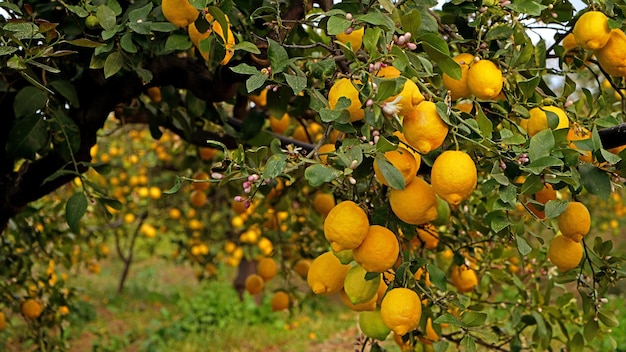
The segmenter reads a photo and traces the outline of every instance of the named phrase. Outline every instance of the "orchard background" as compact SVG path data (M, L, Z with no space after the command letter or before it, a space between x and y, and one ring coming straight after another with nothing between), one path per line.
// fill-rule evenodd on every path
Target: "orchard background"
M352 1L133 1L100 0L94 1L3 1L2 8L0 174L0 342L3 350L205 350L208 345L221 350L465 350L618 350L626 338L619 323L623 314L623 201L626 95L626 36L623 31L625 3L614 1Z

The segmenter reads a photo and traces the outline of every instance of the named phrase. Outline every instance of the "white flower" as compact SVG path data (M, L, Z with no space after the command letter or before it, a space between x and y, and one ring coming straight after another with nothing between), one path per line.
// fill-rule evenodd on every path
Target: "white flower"
M398 95L393 101L383 103L382 108L383 113L388 116L397 116L398 112L401 110L401 106L398 104L401 100L402 99L402 95Z

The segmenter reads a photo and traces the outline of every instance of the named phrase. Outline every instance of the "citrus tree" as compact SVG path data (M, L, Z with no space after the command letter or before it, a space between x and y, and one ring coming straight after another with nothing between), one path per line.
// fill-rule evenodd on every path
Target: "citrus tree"
M609 290L622 278L621 263L598 209L623 213L620 191L623 173L626 56L623 3L589 1L576 10L570 1L312 1L236 1L175 0L3 2L1 59L4 127L1 134L0 224L4 256L1 309L19 311L36 333L39 327L61 325L72 293L52 283L55 255L70 265L75 241L89 235L85 223L94 215L103 221L136 226L135 236L155 237L157 231L143 213L166 197L188 192L192 213L183 224L189 238L180 239L177 256L202 267L199 277L211 274L214 263L249 264L257 273L242 272L238 285L257 295L279 269L304 276L314 294L340 294L349 308L360 312L360 327L373 349L392 332L402 348L522 350L582 349L586 346L616 347L608 333L619 321L605 306ZM146 154L119 146L125 162L111 163L111 148L104 153L93 148L107 121L119 125L142 124L153 139L175 144L154 145L154 160L179 171L168 183L166 195L141 180L148 172L124 173ZM275 309L291 307L298 295L292 287L275 292ZM34 207L35 200L61 188L63 197L50 208ZM195 218L195 208L226 209L225 216ZM132 258L133 239L128 254L116 246L128 269ZM65 223L50 227L46 214L62 217ZM180 220L182 210L171 208L167 217ZM173 151L183 141L200 148ZM114 177L121 192L109 192ZM86 170L108 175L103 180ZM0 330L4 329L4 313L0 313Z

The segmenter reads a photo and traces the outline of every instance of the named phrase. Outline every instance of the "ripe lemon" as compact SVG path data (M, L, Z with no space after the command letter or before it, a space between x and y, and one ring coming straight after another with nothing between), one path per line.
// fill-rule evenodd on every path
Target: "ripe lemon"
M343 250L337 252L333 251L333 254L339 259L342 264L349 264L354 261L353 252L353 250Z
M473 63L474 59L474 55L467 53L463 53L455 56L453 60L459 64L461 68L462 76L460 80L456 80L444 73L442 77L442 80L445 87L449 92L452 100L455 100L468 97L472 94L470 90L467 82L469 67Z
M267 105L267 95L268 91L265 87L258 95L250 95L249 94L248 99L256 105L261 107Z
M388 66L382 67L376 72L376 76L382 78L389 78L387 79L397 78L401 76L401 71L399 70L395 67L391 65L386 65Z
M591 132L585 128L577 125L570 128L566 137L570 148L574 149L578 149L574 142L577 141L586 140L591 138ZM579 155L579 160L585 162L589 162L589 163L593 162L593 156L591 151L587 150L581 152L584 154Z
M332 209L335 205L335 200L333 195L329 193L321 192L316 192L313 198L312 204L315 211L319 214L324 217L328 215L328 214Z
M226 32L228 37L224 39L224 31L218 21L214 21L212 16L206 13L205 17L208 22L212 23L210 28L204 33L199 32L194 23L189 24L188 31L188 35L200 53L204 60L209 61L209 52L201 49L200 42L204 39L208 38L212 31L213 31L223 39L226 51L221 63L223 65L227 64L234 55L235 37L229 25ZM228 18L228 17L226 18L229 24Z
M258 294L263 291L264 285L264 281L262 277L260 275L256 274L251 274L246 278L245 283L245 288L246 290L250 295L254 295Z
M150 98L152 102L157 103L161 102L162 100L162 96L160 87L158 87L154 86L147 89L146 92Z
M581 243L572 240L558 233L552 240L549 246L548 253L548 258L562 273L577 267L583 257L583 248Z
M162 11L165 18L171 23L179 27L185 27L191 24L198 18L199 14L199 10L192 6L188 0L163 0L161 6Z
M404 84L403 88L399 94L402 97L398 103L400 107L400 110L397 115L404 116L407 114L424 101L424 97L420 91L417 85L412 80L407 79ZM387 102L391 102L397 98L397 96L393 96L386 99Z
M428 101L422 101L416 108L411 110L404 116L403 123L403 127L404 135L408 143L420 153L425 154L441 146L447 135L448 131L448 125L442 120L437 111L435 103Z
M334 109L341 97L348 98L351 102L350 106L347 109L350 115L350 120L351 122L363 119L365 115L365 111L361 107L361 102L359 99L359 93L357 89L348 78L341 78L335 82L329 91L328 96L329 105L331 109Z
M333 251L337 252L348 249L353 249L360 245L368 234L369 226L369 221L367 215L364 210L360 208L357 204L351 201L343 201L331 209L326 218L323 225L325 238L330 242Z
M578 47L578 44L573 33L569 33L563 38L562 43L563 48L567 51L570 51Z
M381 315L380 310L376 310L372 311L364 311L359 313L359 320L358 318L359 327L364 335L370 338L378 340L383 341L387 338L391 331L385 324L382 319Z
M398 170L399 170L403 177L405 186L409 184L416 176L418 165L414 156L406 149L400 146L398 149L384 153L385 158ZM390 184L384 176L380 168L378 159L375 159L373 165L376 177L381 183L390 186Z
M545 183L543 188L539 191L534 194L534 200L539 203L545 205L548 201L557 199L557 195L551 184ZM528 207L535 215L541 219L545 219L545 214L544 210L540 210L533 204L529 202Z
M432 320L429 316L427 319L424 335L423 337L419 337L420 342L421 342L426 345L432 345L432 343L438 341L439 337L437 333L434 329L432 325Z
M21 312L25 317L29 318L34 319L38 318L41 314L43 310L43 306L37 301L33 299L27 299L22 303L21 308Z
M456 265L452 267L450 279L452 283L460 293L461 292L465 293L473 291L474 287L478 284L478 279L475 271L471 268L465 265L456 266Z
M269 281L271 279L276 275L277 271L277 264L273 259L268 257L264 257L258 262L257 267L257 274L262 277L265 282Z
M557 219L558 223L558 227L563 236L568 238L576 242L580 242L585 235L590 231L591 221L590 213L585 205L579 202L570 202L564 212L559 215Z
M604 47L594 52L597 59L600 65L609 75L616 76L626 77L626 34L620 29L616 28L611 31L609 40Z
M416 292L407 288L400 287L394 288L387 292L382 302L380 312L384 324L397 334L401 336L417 328L421 317L422 309L420 298Z
M352 304L366 303L376 296L380 283L381 278L379 273L375 278L368 280L365 277L368 272L361 265L354 265L349 270L344 281L344 291Z
M211 160L217 153L217 149L209 147L201 147L198 149L198 153L201 159L207 161Z
M475 164L469 155L461 151L449 151L444 152L436 158L431 171L431 181L432 187L437 195L452 205L457 205L472 194L477 185L477 172Z
M196 208L200 208L207 204L208 198L206 193L202 191L197 190L193 190L190 194L190 203L192 206Z
M394 233L385 227L378 225L371 225L363 242L357 248L353 249L354 260L368 272L383 272L391 268L397 260L399 253L399 246L398 241Z
M210 186L210 182L192 182L191 186L193 190L204 191L208 190ZM198 171L193 174L191 178L195 180L204 181L209 181L209 174L203 171Z
M6 318L4 312L0 311L0 332L4 330L5 329L7 324L6 322Z
M543 107L538 107L532 108L529 112L530 116L526 130L529 136L533 136L539 132L548 128L548 119L546 111L552 112L558 116L558 125L553 129L556 130L569 127L569 121L567 115L564 110L558 107L554 106L545 106Z
M307 276L307 282L309 286L315 294L330 294L335 293L341 290L346 276L350 268L350 265L343 265L335 255L331 252L325 252L316 258L310 265Z
M409 151L414 157L416 161L416 167L418 171L421 165L421 156L418 152L414 151L407 141L406 138L403 133L399 131L396 131L392 134L397 137L398 137L399 141L400 141L399 146Z
M344 32L340 33L336 35L336 39L342 43L347 45L349 42L354 52L358 51L362 46L364 31L365 27L361 27L357 29L353 29L348 35Z
M502 73L498 67L494 62L485 59L472 63L468 71L467 82L469 89L476 98L484 100L492 100L500 94L503 84L503 78Z
M611 30L610 30L607 16L598 11L588 11L581 16L575 24L572 32L578 45L587 50L597 50L605 46L609 39Z
M306 279L311 264L311 260L307 259L300 259L293 265L293 269L301 278Z
M323 164L327 164L328 156L328 154L333 152L337 149L336 148L334 143L328 143L320 146L318 150L318 155Z
M366 311L373 311L376 309L376 305L377 297L375 296L370 300L366 302L357 304L351 304L350 300L342 288L339 293L340 294L340 298L344 305L350 309L350 310L359 312Z
M273 294L270 304L271 305L272 311L279 311L284 310L288 308L290 303L289 295L285 292L283 291L278 291Z
M281 118L277 118L272 116L270 116L269 120L270 124L270 128L274 133L282 135L288 128L290 124L290 118L289 114L285 113Z
M431 225L426 225L428 226L417 228L417 237L419 240L419 244L423 244L424 248L429 249L436 249L438 245L439 241L439 235L436 228Z
M390 206L395 215L401 220L409 224L420 225L431 221L437 219L437 198L435 193L430 185L420 177L416 177L404 190L400 190L392 189L389 196Z

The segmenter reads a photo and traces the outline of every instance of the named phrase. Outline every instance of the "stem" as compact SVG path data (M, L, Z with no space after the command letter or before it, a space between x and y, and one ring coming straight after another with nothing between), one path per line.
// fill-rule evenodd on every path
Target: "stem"
M121 255L120 256L124 264L122 275L121 275L116 294L118 295L122 292L127 278L129 273L131 264L133 260L134 248L139 232L140 228L147 216L147 213L143 213L140 217L140 220L131 238L131 242L128 251L128 255L125 257ZM116 246L119 254L121 254L121 249L118 241L119 235L116 234Z

